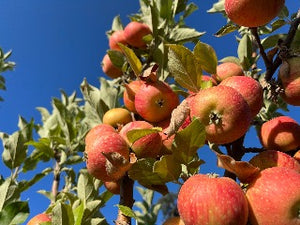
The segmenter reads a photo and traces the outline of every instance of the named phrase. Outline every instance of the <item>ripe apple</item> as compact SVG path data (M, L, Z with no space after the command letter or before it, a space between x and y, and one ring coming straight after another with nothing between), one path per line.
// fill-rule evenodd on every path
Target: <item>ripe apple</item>
M248 216L248 205L247 200L240 186L233 180L231 178L223 177L218 178L211 176L200 174L198 174L191 177L186 181L184 183L179 191L177 204L180 217L184 222L185 225L221 224L224 225L246 225Z
M135 96L135 107L138 114L144 119L150 122L157 122L162 121L170 117L172 112L179 104L179 98L175 92L171 88L168 84L162 81L157 81L155 82L147 82L143 83L138 91Z
M244 76L232 76L234 77L229 77L224 80L219 84L231 87L237 90L244 98L250 107L252 117L255 117L260 110L263 104L263 90L259 82L254 79L250 77Z
M255 225L300 225L300 174L293 169L282 167L273 167L261 171L257 177L249 185L247 189L246 194L249 204L249 216L250 224Z
M258 27L266 24L276 17L280 11L283 7L285 2L284 0L242 0L237 1L235 0L225 0L225 11L230 20L237 24L241 26L250 27Z
M128 23L124 29L124 34L126 42L130 45L134 47L140 48L144 48L146 45L146 44L143 39L143 37L147 35L152 33L152 32L149 26L143 23L137 22L138 21L133 21L129 23Z
M116 32L115 30L109 38L109 45L110 49L114 50L121 51L121 49L118 44L119 43L126 45L127 43L124 35L124 31L122 30L117 30Z
M287 154L283 152L272 150L268 150L261 152L253 157L249 162L253 165L263 170L267 168L274 167L286 167L294 170L300 173L300 163L294 158Z
M101 62L103 72L108 76L113 79L122 76L123 73L122 70L115 66L110 59L108 54L104 54L106 55L103 57L102 64Z
M223 63L218 65L216 69L216 74L213 74L212 77L215 82L219 83L229 77L236 76L244 76L244 72L241 66L235 63L231 62L225 62Z
M116 195L119 195L120 193L120 180L116 181L110 181L104 182L104 185L107 190L112 193Z
M51 218L50 215L49 215L45 213L40 213L42 214L39 214L35 216L28 221L27 225L39 225L44 222L51 222Z
M279 116L268 121L264 123L261 127L259 136L262 144L264 148L268 149L281 151L285 152L288 151L293 150L300 146L300 125L293 119L287 116Z
M165 225L185 225L183 221L180 217L172 217L168 219L162 224Z
M135 80L129 83L130 84L125 84L125 89L123 93L123 100L124 104L128 110L132 112L137 113L135 107L135 102L134 104L135 99L135 95L138 90L139 90L141 86L144 82L140 80Z
M130 142L127 137L127 132L131 130L138 129L148 129L153 128L153 125L145 121L134 121L127 124L121 129L120 134L131 148L138 158L156 158L160 153L161 148L162 146L162 142L161 137L159 133L155 133L149 134L139 139L133 143Z
M251 119L252 118L251 113L249 106L244 99L241 94L234 89L230 87L223 85L219 85L199 91L192 99L190 103L190 112L191 118L195 117L199 118L204 125L206 130L206 139L210 142L218 144L224 144L232 142L243 136L247 131L250 125Z
M122 126L132 121L132 117L130 113L127 109L121 108L114 108L109 110L104 114L103 119L103 124L108 124L114 127Z
M126 142L119 133L113 132L106 132L105 134L100 134L94 138L89 145L86 145L86 149L87 159L86 163L88 172L93 176L98 179L104 182L107 181L116 181L124 175L128 168L129 152L129 148Z
M294 57L289 59L281 65L279 72L279 78L281 81L284 91L285 92L281 95L285 102L286 102L291 105L300 106L300 57Z

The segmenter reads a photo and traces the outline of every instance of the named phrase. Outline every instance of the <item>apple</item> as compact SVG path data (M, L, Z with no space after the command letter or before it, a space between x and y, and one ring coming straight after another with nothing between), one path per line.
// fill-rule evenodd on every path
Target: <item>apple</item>
M115 66L110 59L108 54L105 54L104 56L101 64L103 72L108 76L113 79L117 78L123 75L123 74L122 70Z
M262 107L263 103L263 89L259 82L254 79L250 77L244 76L232 76L234 77L229 77L224 80L219 84L231 87L237 90L243 97L246 101L250 107L252 117L255 117L258 113Z
M212 75L212 79L216 81L215 82L219 83L229 77L236 76L244 76L244 72L241 66L235 63L231 62L225 62L223 63L218 65L216 69L216 74L214 74Z
M262 152L261 152L253 157L252 158L249 162L253 165L263 170L267 168L274 167L286 167L294 170L300 173L300 163L294 158L287 154L283 152L272 150L267 150Z
M280 116L272 119L262 124L259 135L262 144L264 148L268 149L281 151L285 152L288 151L293 150L300 146L300 125L293 119L287 116Z
M86 145L86 149L85 152L87 156L86 164L88 172L93 176L98 179L104 182L107 181L115 181L121 178L129 168L128 169L129 159L129 148L126 142L119 133L113 132L108 132L97 135L94 135L94 139L90 141L89 145Z
M130 84L125 84L125 89L123 93L123 100L124 104L128 110L132 112L137 113L135 107L135 102L134 104L135 99L135 95L138 90L139 90L141 86L144 82L140 80L135 80L129 83Z
M182 221L180 217L176 216L174 217L172 217L166 220L163 224L164 225L185 225L183 221Z
M132 117L130 112L126 109L122 108L112 108L105 113L103 117L103 124L108 124L114 127L117 127L122 126L132 121Z
M278 75L283 87L284 91L285 92L281 95L285 102L291 105L300 106L300 57L293 57L291 58L290 58L286 61L284 61L279 70L279 75Z
M293 157L300 163L300 150L298 150L294 155Z
M40 213L42 214L39 214L35 216L28 221L27 225L40 225L42 223L47 222L51 222L51 218L49 214L44 213Z
M250 27L257 27L262 26L268 23L278 15L280 11L283 7L285 2L284 0L242 0L237 1L235 0L225 0L224 7L225 5L225 11L229 19L235 23L241 26Z
M197 174L187 179L182 186L179 191L177 204L180 217L184 222L185 225L221 224L224 225L246 225L248 217L248 205L247 200L240 186L235 181L230 178L224 177L219 178L202 174Z
M250 125L252 116L251 115L250 107L239 92L232 88L224 85L220 85L218 86L213 86L213 87L201 90L194 96L192 98L190 104L190 112L191 118L195 117L199 118L205 127L206 133L206 137L207 141L218 144L224 144L232 142L243 136L247 131Z
M257 177L250 183L247 189L246 194L249 204L249 219L251 225L300 225L300 174L293 169L282 167L272 167L261 171Z
M112 193L116 195L120 195L120 180L116 180L118 181L108 181L104 182L104 185L107 190Z
M143 23L135 21L131 21L133 22L128 23L124 29L124 35L126 42L130 45L134 47L140 48L144 48L146 45L146 44L143 39L143 37L152 33L152 32L149 26Z
M179 98L175 92L171 88L168 84L162 81L158 81L152 82L144 82L136 93L135 98L135 107L138 114L144 119L150 122L159 122L164 120L170 117L172 112L179 104Z
M116 32L115 30L109 38L109 45L110 49L114 50L121 51L121 49L118 44L119 43L126 45L127 43L124 35L124 31L122 30L117 30Z
M162 144L161 135L160 137L159 133L155 133L149 134L139 139L133 143L132 143L128 140L127 135L128 131L130 131L136 129L149 129L153 128L153 125L145 121L134 121L127 124L121 129L120 134L131 148L138 158L155 158L159 155L161 150Z

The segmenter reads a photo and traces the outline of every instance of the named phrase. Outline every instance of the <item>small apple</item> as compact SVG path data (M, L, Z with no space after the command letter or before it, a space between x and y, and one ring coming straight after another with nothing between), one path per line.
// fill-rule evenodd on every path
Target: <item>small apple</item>
M223 177L218 178L211 176L200 174L198 174L191 177L185 181L180 190L178 196L178 200L177 204L180 217L184 222L185 225L221 224L224 225L246 225L248 217L248 205L247 200L240 186L233 180L231 178Z
M259 136L262 144L264 148L268 149L281 151L285 152L288 151L293 150L300 146L300 125L293 119L287 116L279 116L268 121L264 123L261 127Z
M122 126L132 121L132 117L130 113L127 109L121 108L112 108L105 113L103 117L103 124L108 124L114 127Z
M134 121L127 124L121 129L120 134L131 148L138 158L155 158L159 155L161 150L162 144L161 135L160 137L159 133L155 133L149 134L139 139L133 143L130 142L127 137L127 132L136 129L148 129L153 128L153 125L145 121Z
M251 113L252 113L252 117L255 117L262 107L263 103L263 90L259 82L254 79L250 77L244 76L233 76L227 78L220 83L220 85L223 85L231 87L237 90L244 98L250 107Z
M146 44L143 39L143 37L152 33L152 32L149 26L143 23L137 22L138 21L133 21L129 23L128 23L124 29L124 35L126 42L130 45L134 47L140 48L144 48L146 45Z
M249 219L251 225L300 225L300 174L293 169L282 167L272 167L261 171L257 177L250 183L247 189L246 194L249 204Z
M118 181L110 181L104 182L104 185L107 190L112 193L116 195L119 195L120 193L120 180L116 180Z
M109 38L109 45L110 49L114 50L121 51L121 49L118 44L119 43L124 44L122 45L126 45L127 43L124 35L124 31L122 30L117 30L116 32L115 30Z
M224 85L220 85L209 88L201 90L194 96L192 98L190 104L190 114L191 118L195 117L199 118L205 127L206 133L206 137L207 141L218 144L224 144L232 142L243 136L247 131L250 125L252 116L249 106L240 93L234 89L230 87Z
M212 75L212 79L216 81L215 82L219 83L229 77L236 76L244 76L244 72L241 66L235 63L231 62L225 62L223 63L218 65L216 69L216 74L214 74Z
M250 27L257 27L262 26L268 23L277 16L280 11L283 7L285 2L284 0L238 0L240 1L232 0L225 0L225 11L230 20L237 24L241 26Z
M249 162L254 166L258 167L261 170L272 167L286 167L294 170L300 173L300 163L294 158L287 154L283 152L272 150L268 150L261 152L253 157Z
M170 117L172 112L179 104L179 98L175 92L171 88L168 84L162 81L158 81L152 82L149 81L142 84L135 96L135 107L138 114L144 119L150 122L159 122L164 120Z
M122 70L115 66L110 59L108 54L104 54L106 55L104 56L101 64L103 72L112 79L117 78L123 75L123 74Z
M177 217L172 217L166 220L163 224L164 225L185 225L183 221L182 222L181 218L176 216Z
M42 214L39 214L35 216L28 221L27 225L40 225L42 223L47 222L51 222L51 218L49 214L44 213L40 213Z
M300 106L300 57L294 57L290 58L286 61L284 61L279 70L279 78L281 81L284 91L285 92L281 95L285 102L291 105Z
M124 104L128 110L132 112L137 113L135 107L135 102L134 104L136 92L140 89L141 86L144 82L141 80L135 80L129 83L130 84L125 84L125 89L123 93L123 100Z

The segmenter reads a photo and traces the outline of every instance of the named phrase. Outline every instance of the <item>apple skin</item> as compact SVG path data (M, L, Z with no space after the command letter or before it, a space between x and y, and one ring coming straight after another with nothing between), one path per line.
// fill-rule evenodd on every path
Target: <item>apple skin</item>
M108 54L105 54L104 56L101 64L103 72L109 77L113 79L117 78L122 76L123 74L122 70L115 66L110 59Z
M124 29L124 35L126 42L130 45L134 47L140 48L144 48L146 45L147 44L143 41L143 37L147 35L152 33L152 32L149 26L143 23L137 22L138 21L133 21L129 23L128 23Z
M247 189L246 194L249 204L249 216L250 224L255 225L300 225L300 173L298 173L293 169L282 167L272 167L261 171L257 177L249 185Z
M132 121L132 117L130 113L127 109L121 108L112 108L105 113L103 117L103 124L108 124L114 127L122 126Z
M237 24L241 26L250 27L258 27L266 24L276 17L280 11L283 7L285 2L284 0L263 0L265 1L259 0L225 0L224 7L225 5L225 11L230 20Z
M109 174L107 162L107 158L101 153L112 154L118 154L124 158L125 160L129 160L129 148L126 142L119 133L113 132L107 132L96 137L88 146L89 148L88 150L86 144L86 148L87 159L86 163L88 172L93 176L98 179L104 182L107 181L114 181L120 179L124 175L126 171L120 169L118 173L114 173L114 175Z
M128 110L132 112L137 113L136 109L135 108L135 97L136 93L140 88L141 86L144 82L140 80L135 80L129 83L130 84L125 84L125 89L123 93L123 100L124 104Z
M291 105L298 106L300 106L300 57L295 57L288 59L286 63L288 63L288 70L286 66L287 65L282 64L279 71L279 78L281 81L284 91L285 92L281 95L285 102Z
M116 32L115 30L109 38L109 45L110 49L120 51L122 51L118 44L119 43L124 44L122 45L126 45L127 43L124 35L124 31L122 30L117 30Z
M224 80L219 84L231 87L238 91L243 97L245 99L249 106L251 111L252 117L255 117L263 106L263 90L259 82L254 79L250 77L244 76L232 76L234 77L229 77Z
M262 170L273 167L284 167L288 168L293 169L299 173L300 173L300 163L294 158L287 154L283 152L272 150L267 150L262 152L261 152L250 159L252 160L248 161L254 166L258 167L261 171Z
M153 128L153 125L145 121L134 121L127 124L121 129L120 134L131 148L138 158L155 158L160 154L162 145L162 142L160 134L158 133L149 134L141 138L132 144L133 143L130 143L127 137L127 132L134 129L148 129Z
M231 62L225 62L223 63L218 65L216 69L216 74L214 74L212 75L212 79L216 81L215 82L219 83L229 77L236 76L244 76L244 72L241 66L235 63Z
M190 114L191 118L196 117L204 124L206 132L206 137L207 141L218 144L224 144L232 142L243 136L247 131L250 125L252 116L249 106L242 96L234 89L230 87L222 85L219 85L199 91L196 95L192 97L190 104Z
M211 224L218 225L216 224L225 225L246 225L248 216L248 205L247 200L242 190L238 184L230 178L224 177L216 178L201 174L197 174L189 178L182 186L179 192L177 205L180 217L183 220L185 225L198 225Z
M39 214L35 216L28 221L27 225L38 225L43 222L51 222L51 218L48 214L44 213L40 213L42 214Z
M116 181L110 181L104 182L104 185L107 190L112 193L116 195L120 195L120 180Z
M185 225L183 221L182 221L180 217L172 217L168 219L162 224L165 225Z
M135 107L138 114L144 119L150 122L159 122L164 120L170 117L172 112L179 104L179 98L175 92L171 88L168 84L162 81L157 81L155 82L147 82L143 83L138 91L135 96Z
M262 144L264 148L268 149L281 151L286 152L295 149L300 146L300 125L293 119L287 116L280 116L272 119L264 123L261 127L259 135Z

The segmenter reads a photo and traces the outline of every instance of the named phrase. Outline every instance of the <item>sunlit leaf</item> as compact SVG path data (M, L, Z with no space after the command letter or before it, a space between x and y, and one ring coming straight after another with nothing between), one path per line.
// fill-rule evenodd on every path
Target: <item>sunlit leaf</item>
M233 32L239 29L239 27L238 26L234 24L229 23L225 25L218 30L214 35L214 36L219 37L221 37L225 35Z
M153 171L156 173L166 182L174 181L178 180L179 177L181 173L181 165L174 159L173 155L164 155L166 156L162 156L159 161L155 162L154 165Z
M1 210L0 215L0 224L11 225L20 224L26 221L27 218L29 214L29 209L28 202L25 202L17 201L11 203Z
M147 129L136 129L128 131L126 135L127 135L128 141L131 143L133 143L139 139L145 136L153 133L157 133L163 130L161 129L163 128L157 127L153 127L155 128Z
M123 205L118 204L116 205L118 208L122 213L123 214L126 216L133 218L137 219L135 218L137 218L136 215L132 209L128 207Z
M202 69L211 74L215 74L218 61L216 53L214 49L209 45L205 43L203 43L199 41L196 45L193 51L196 58L199 61L202 68Z
M119 44L119 45L127 60L130 65L131 68L137 77L138 76L141 74L142 70L142 64L141 62L136 55L133 50L126 46L120 43Z

